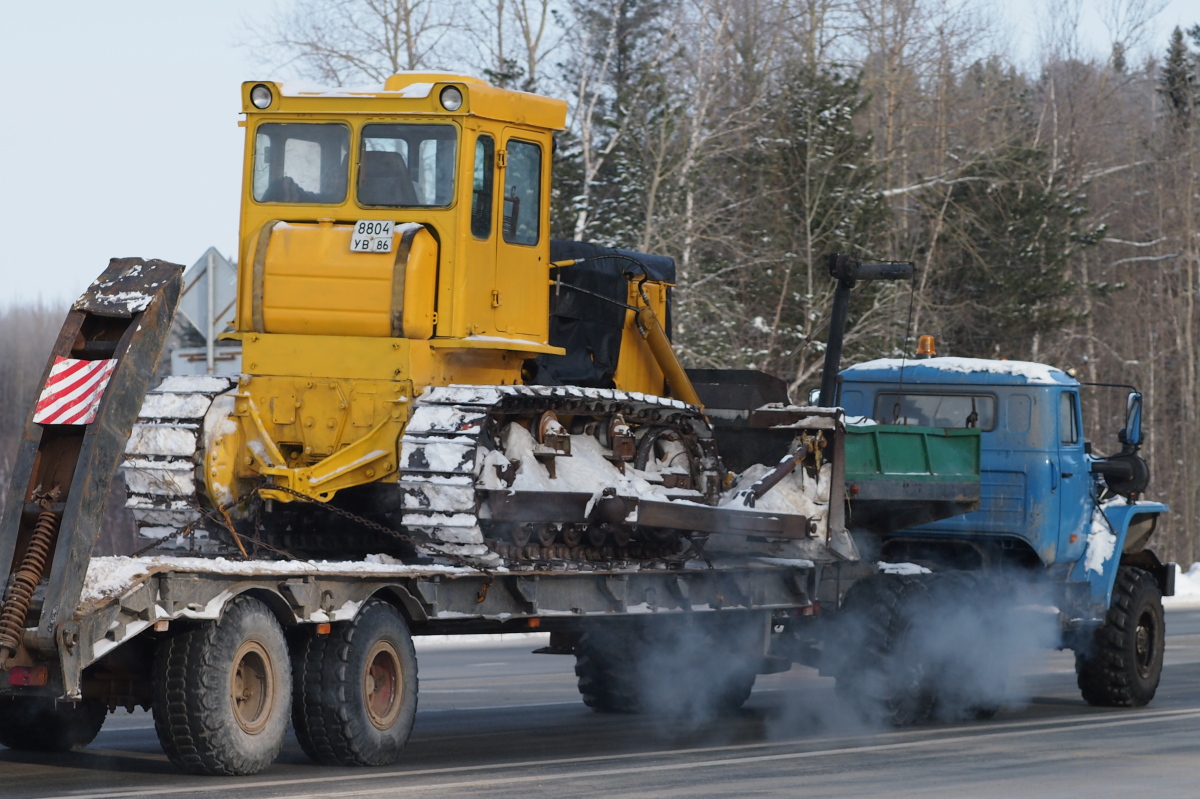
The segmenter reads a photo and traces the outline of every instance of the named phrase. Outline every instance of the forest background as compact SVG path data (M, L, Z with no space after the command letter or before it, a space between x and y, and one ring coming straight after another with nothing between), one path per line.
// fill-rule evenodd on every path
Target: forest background
M852 306L846 362L912 353L917 333L935 335L939 354L1041 361L1071 370L1082 381L1133 384L1145 392L1150 498L1167 501L1174 511L1158 533L1160 555L1187 564L1200 558L1200 345L1197 341L1200 237L1200 23L1163 41L1146 41L1154 0L1099 0L1111 48L1100 58L1079 42L1081 0L1048 0L1042 7L1040 56L1019 64L987 5L935 0L297 0L286 13L245 25L244 42L268 67L285 67L325 85L377 84L397 70L449 69L477 75L499 85L568 99L570 128L556 142L553 235L669 255L678 263L673 336L687 366L758 368L783 376L800 399L818 381L833 286L822 256L835 251L917 264L913 284L859 288ZM0 485L6 485L18 437L64 309L44 304L0 305ZM1086 435L1102 453L1116 449L1125 392L1099 388L1085 391ZM133 546L131 526L115 496L99 552L128 552Z

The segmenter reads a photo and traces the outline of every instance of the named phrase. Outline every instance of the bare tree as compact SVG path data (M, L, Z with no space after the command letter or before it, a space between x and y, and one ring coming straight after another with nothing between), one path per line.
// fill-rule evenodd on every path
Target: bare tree
M298 0L289 13L272 17L268 22L250 25L247 45L258 51L265 62L279 66L292 66L308 77L337 86L364 79L382 83L389 76L401 71L438 68L451 61L444 46L460 24L458 11L461 4L455 0Z
M473 40L481 53L478 61L491 81L501 86L535 92L542 88L546 78L543 68L545 62L556 50L563 39L550 0L474 0L471 7L474 12L472 19L464 24L467 39Z

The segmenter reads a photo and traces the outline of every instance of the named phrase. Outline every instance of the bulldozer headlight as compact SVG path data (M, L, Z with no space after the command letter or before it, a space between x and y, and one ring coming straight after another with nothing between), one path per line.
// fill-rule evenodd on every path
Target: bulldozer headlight
M453 86L448 86L441 91L440 96L440 102L444 109L451 112L456 111L462 106L463 98L461 91L457 88Z
M273 94L270 88L263 84L258 84L251 89L250 96L251 103L258 109L265 109L270 106L273 100Z

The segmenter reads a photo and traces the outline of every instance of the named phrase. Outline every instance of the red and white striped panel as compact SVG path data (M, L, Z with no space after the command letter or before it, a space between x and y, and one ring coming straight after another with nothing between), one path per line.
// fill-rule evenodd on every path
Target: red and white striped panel
M33 421L40 424L88 424L94 421L101 399L117 364L116 359L94 360L81 360L56 357L50 375L37 403Z

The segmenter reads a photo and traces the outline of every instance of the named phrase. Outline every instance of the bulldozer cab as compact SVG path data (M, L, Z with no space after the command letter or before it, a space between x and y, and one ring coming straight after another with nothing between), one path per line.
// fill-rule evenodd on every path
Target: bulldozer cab
M239 297L236 330L242 333L414 339L487 337L526 342L540 353L547 338L550 160L553 131L565 127L565 102L495 87L458 75L410 73L392 76L379 91L307 91L272 82L247 82L242 91L247 130L239 250Z

